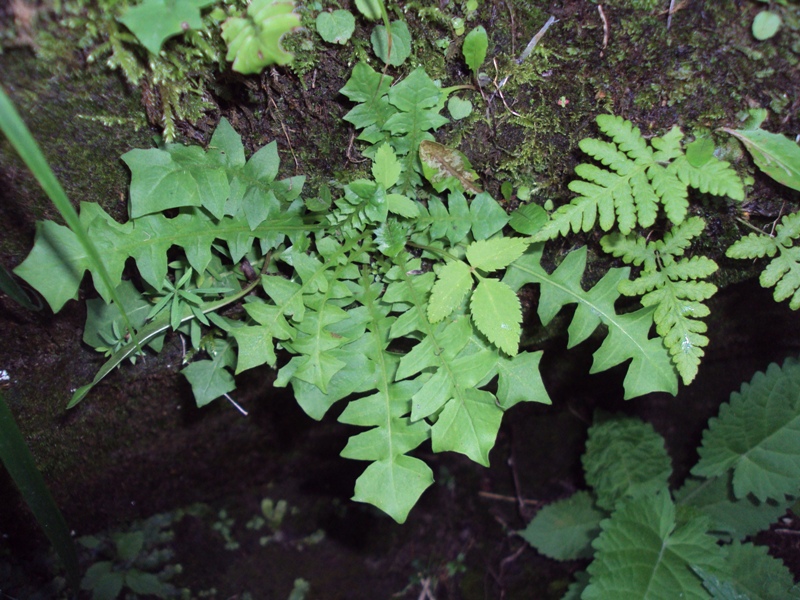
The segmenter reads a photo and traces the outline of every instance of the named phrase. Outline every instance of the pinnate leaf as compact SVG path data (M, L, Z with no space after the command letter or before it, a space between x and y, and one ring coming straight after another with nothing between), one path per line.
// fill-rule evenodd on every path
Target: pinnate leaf
M505 283L492 279L483 279L478 285L472 295L470 305L473 320L478 330L486 336L489 341L508 355L513 356L517 354L520 339L522 315L520 302L515 292Z
M192 386L192 390L198 407L202 407L221 396L234 390L235 384L233 376L228 369L233 367L235 360L235 356L230 343L217 339L209 351L210 359L195 361L181 371Z
M543 351L535 352L521 352L515 356L508 358L501 355L497 363L497 369L499 377L498 382L497 398L501 407L506 410L519 402L528 401L540 402L548 405L552 403L541 379L539 368L539 364Z
M709 421L709 428L704 432L699 463L691 470L694 475L709 477L721 475L729 469L733 469L733 490L737 499L751 494L761 502L772 499L782 502L785 496L798 496L800 476L800 364L790 358L781 366L772 363L765 372L758 372L750 382L743 384L740 391L732 393L729 403L721 405L719 416Z
M516 291L527 283L540 284L541 292L538 313L543 324L547 325L565 305L573 303L579 304L568 329L569 348L587 339L601 323L606 324L610 332L595 354L591 373L603 371L632 358L623 384L626 399L654 391L677 392L677 379L668 354L660 338L648 338L653 322L653 310L649 308L622 315L616 314L614 304L619 296L618 284L628 276L628 269L611 269L588 293L580 286L586 262L586 248L571 252L553 274L549 274L541 267L542 245L536 244L509 266L503 281Z
M752 233L739 240L727 249L726 256L734 258L747 259L766 257L773 257L760 276L760 284L764 287L775 287L773 295L776 301L790 300L789 306L793 310L800 309L800 248L795 246L795 239L800 237L800 213L796 213L784 216L775 229L774 235Z

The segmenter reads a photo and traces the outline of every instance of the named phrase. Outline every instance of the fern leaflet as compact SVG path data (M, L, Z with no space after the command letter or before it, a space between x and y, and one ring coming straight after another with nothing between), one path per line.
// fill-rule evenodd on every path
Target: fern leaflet
M684 383L688 385L696 376L703 351L709 340L704 334L707 328L700 319L709 315L709 310L703 302L711 297L717 290L716 286L703 280L718 270L715 261L703 256L679 259L694 238L700 234L706 225L700 217L691 217L667 233L662 241L646 241L635 235L623 236L617 232L603 237L600 242L604 250L636 266L643 266L638 279L621 281L619 291L626 296L642 296L641 303L645 306L655 306L654 319L658 333L662 338Z
M775 232L772 236L765 233L751 233L733 244L726 252L726 256L733 258L750 259L768 257L773 258L760 275L760 284L765 288L774 287L773 296L777 302L790 299L789 305L792 310L800 309L800 247L793 246L794 241L800 236L800 213L794 213L783 217L780 224L775 227Z
M680 142L684 134L676 127L662 137L655 137L649 145L631 122L614 115L599 115L596 120L600 130L611 138L611 142L588 138L580 142L581 149L606 167L602 168L592 164L579 164L574 171L582 178L569 183L569 188L580 196L555 211L544 227L533 236L533 241L544 241L571 232L590 231L598 220L601 230L609 231L616 225L623 234L628 235L636 226L649 227L654 224L661 206L670 221L677 225L685 220L688 207L688 188L693 187L705 193L728 196L736 200L744 200L744 190L740 180L728 163L717 159L710 152L683 152Z

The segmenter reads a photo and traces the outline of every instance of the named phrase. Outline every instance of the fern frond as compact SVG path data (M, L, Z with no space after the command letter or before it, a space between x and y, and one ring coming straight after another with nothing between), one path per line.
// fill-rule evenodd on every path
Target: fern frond
M703 302L717 292L716 286L702 280L717 272L718 266L713 260L701 256L677 260L691 243L692 239L701 233L705 225L700 217L692 217L666 234L663 241L643 242L639 236L614 234L602 237L601 244L604 250L634 265L644 265L639 277L631 281L621 281L619 291L626 296L641 296L642 306L655 306L654 319L658 334L662 337L675 365L685 384L690 383L696 375L700 361L704 353L703 349L708 343L705 324L698 320L710 314Z
M733 258L749 259L767 257L774 257L760 275L760 284L765 288L774 287L773 297L779 302L788 299L790 308L794 310L800 309L800 248L792 246L794 242L800 235L800 213L783 216L780 224L776 226L774 235L752 233L734 243L726 252L726 256Z
M626 236L637 226L650 227L655 221L661 206L670 221L676 225L685 221L688 210L688 188L693 187L704 193L728 196L736 200L743 200L744 194L742 183L729 164L710 155L700 164L693 164L686 157L680 143L683 135L676 126L663 137L654 138L649 145L639 131L631 122L617 116L599 114L597 121L600 130L612 139L612 143L591 138L582 140L579 145L582 150L607 168L600 168L594 165L579 164L574 171L581 179L570 182L569 189L579 195L567 205L559 207L551 216L550 221L532 237L533 241L544 241L569 232L587 232L592 229L599 217L599 226L605 232L616 226Z

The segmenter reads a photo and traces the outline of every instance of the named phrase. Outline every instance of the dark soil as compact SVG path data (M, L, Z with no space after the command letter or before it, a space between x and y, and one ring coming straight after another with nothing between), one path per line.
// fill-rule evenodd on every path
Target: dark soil
M198 410L181 376L181 342L173 337L163 352L117 370L75 410L63 410L72 389L90 380L101 361L80 343L85 309L75 301L58 314L28 312L0 295L0 367L11 376L3 392L75 536L126 528L134 521L204 502L206 516L187 516L173 525L172 560L184 569L172 581L205 597L287 599L298 577L311 582L310 599L426 598L449 599L560 598L581 563L560 563L541 557L516 535L542 504L568 496L583 486L580 462L586 431L596 409L642 416L665 438L674 463L674 483L678 485L695 461L702 430L728 396L757 371L800 351L800 321L750 279L756 268L719 258L740 229L734 218L744 214L760 225L796 208L800 198L758 173L731 144L731 156L756 178L746 206L729 206L708 198L692 207L713 226L701 246L723 266L709 324L711 342L698 379L675 398L660 394L622 402L623 369L587 376L600 337L567 351L564 327L547 339L541 369L554 406L519 405L506 417L487 470L460 456L435 454L425 445L415 453L432 467L437 480L402 526L370 507L350 502L354 482L364 465L338 457L353 429L337 423L335 409L320 424L307 417L285 390L273 388L274 372L264 368L238 379L237 399L250 414L245 417L223 400ZM566 201L573 167L581 160L576 141L595 133L594 116L612 110L656 136L678 123L686 131L736 125L739 113L752 105L772 108L771 131L800 131L800 75L791 46L798 33L785 28L776 39L758 44L748 32L759 3L685 1L667 29L661 10L635 10L622 0L604 5L610 37L603 49L603 25L595 3L485 1L476 19L490 30L490 52L504 72L551 13L561 21L541 40L543 50L517 69L499 95L482 107L483 117L442 129L442 139L464 150L497 198L502 180L539 186L542 200ZM128 173L117 157L133 147L148 147L154 130L108 127L76 115L141 114L142 94L113 73L85 64L85 53L65 53L61 62L46 62L17 30L19 44L8 43L0 57L0 80L35 134L72 200L100 201L115 218L124 219ZM302 73L273 68L258 78L221 74L212 110L199 122L178 124L186 143L206 142L222 115L229 119L251 152L274 139L278 142L286 175L306 174L312 191L324 180L352 178L359 150L350 147L353 130L341 118L351 106L338 92L347 79L356 50L322 47L312 70ZM0 554L0 596L22 598L52 579L45 542L9 478L2 473L0 527L6 552ZM7 269L20 264L31 246L36 219L56 218L45 197L6 143L0 141L0 218L4 224L0 260ZM449 28L411 8L402 14L419 37L414 57L447 85L469 81L458 48L438 53L434 44ZM800 520L791 513L758 538L800 578ZM266 497L294 507L271 542L262 547L259 533L244 527ZM214 526L222 509L233 519L232 534L240 546L230 551ZM44 14L37 26L58 33L58 24ZM13 31L13 13L3 6L0 21ZM356 35L366 40L370 29L361 23ZM320 542L306 539L319 529L326 535ZM553 262L561 249L553 243Z

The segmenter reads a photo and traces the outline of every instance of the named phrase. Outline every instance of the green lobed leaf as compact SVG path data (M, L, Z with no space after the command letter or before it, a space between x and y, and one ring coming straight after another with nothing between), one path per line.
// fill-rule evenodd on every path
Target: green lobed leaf
M394 151L389 144L385 143L378 148L376 153L372 169L372 173L375 180L379 185L383 185L385 189L389 189L396 184L400 177L402 169L401 163L398 160Z
M143 0L140 4L127 8L119 19L139 40L150 53L155 55L159 53L164 42L169 38L192 29L203 29L203 23L200 13L200 9L214 4L215 0Z
M548 219L547 214L541 206L534 204L527 204L519 207L510 215L509 224L514 230L523 235L533 235L542 228Z
M466 36L463 43L462 50L465 60L472 73L476 77L480 68L486 57L488 46L488 38L487 33L483 26L477 26Z
M723 474L729 469L733 470L733 489L736 499L751 494L761 502L772 499L782 502L786 496L797 496L800 492L800 364L795 360L787 359L782 366L772 363L765 372L756 373L750 383L743 384L740 391L732 393L729 403L721 405L719 416L710 420L708 429L704 432L699 462L691 471L696 476L714 477Z
M285 34L301 25L300 18L297 14L293 13L294 5L291 0L251 0L245 17L233 17L222 23L222 36L229 48L225 59L233 62L233 70L243 74L257 74L271 64L285 65L293 61L293 55L282 48L281 39Z
M605 421L597 422L589 429L585 453L582 458L586 481L593 489L597 498L597 506L611 511L620 501L652 494L666 486L672 471L670 458L666 451L663 438L655 432L651 424L632 418L614 418Z
M543 555L556 560L573 560L590 558L593 554L591 544L600 532L600 521L607 515L594 507L594 501L588 492L582 491L574 494L568 498L551 503L540 509L524 530L517 533Z
M195 361L181 371L190 383L198 407L204 406L223 395L236 389L233 376L228 369L233 367L236 358L230 343L220 340L215 340L213 346L209 349L210 359Z
M614 598L658 600L670 600L678 597L689 600L706 600L708 596L700 580L690 568L698 567L714 572L724 567L715 539L705 533L706 521L701 518L682 523L677 523L674 506L666 490L657 494L645 495L628 502L601 523L602 532L594 543L595 558L588 568L591 579L582 596L584 600L605 600Z
M451 96L448 101L448 111L453 120L457 121L465 118L472 114L473 106L469 100L464 100L456 96Z
M509 357L500 356L497 365L497 369L499 377L498 382L497 399L502 409L507 410L512 406L520 402L528 401L539 402L545 404L552 404L540 375L539 364L543 351L535 352L521 352L515 356Z
M508 355L513 356L517 354L520 340L522 316L520 301L515 292L505 283L492 279L483 279L478 284L471 297L470 306L473 321L478 329L493 344Z
M612 269L588 292L583 290L581 282L586 262L586 248L571 252L553 274L548 274L540 265L543 249L541 244L536 244L509 266L503 281L516 291L528 282L541 285L541 292L538 313L543 324L547 325L565 305L574 303L578 305L569 327L569 348L588 338L601 323L607 325L610 332L594 355L592 373L605 370L632 358L623 384L626 399L654 391L677 392L677 378L667 351L659 338L649 339L649 332L653 323L653 310L649 308L622 315L616 313L614 304L619 296L618 284L628 276L628 269Z
M751 155L757 166L768 175L780 183L796 190L800 190L800 146L785 136L760 129L735 130L727 128L721 129L740 140Z
M476 195L469 207L469 213L471 221L471 230L476 240L482 240L490 237L501 230L509 221L509 217L503 208L485 191Z

